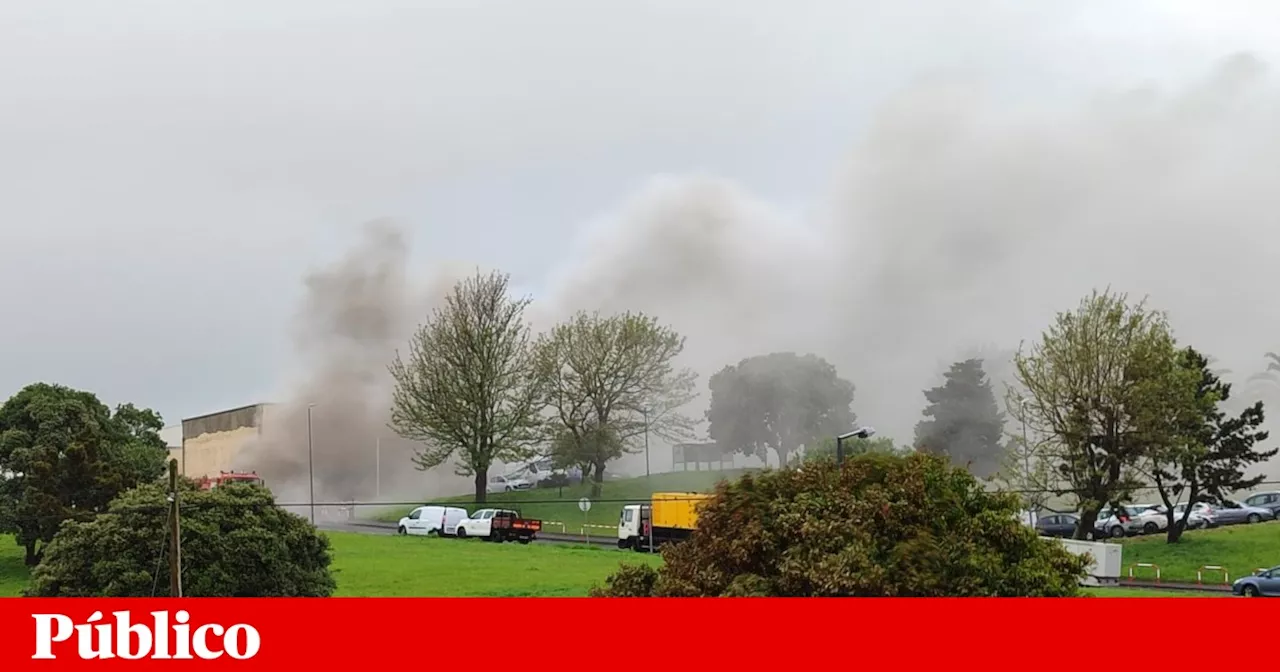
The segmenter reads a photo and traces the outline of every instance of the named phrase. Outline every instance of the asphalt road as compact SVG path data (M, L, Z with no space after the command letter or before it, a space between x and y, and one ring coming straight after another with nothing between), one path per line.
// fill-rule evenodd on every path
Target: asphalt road
M394 524L369 521L365 522L350 522L318 520L316 524L317 528L322 530L374 535L396 535L396 528ZM579 545L587 543L582 537L543 532L539 534L533 543L544 544L569 545ZM616 549L616 539L601 537L594 537L589 541L592 546Z

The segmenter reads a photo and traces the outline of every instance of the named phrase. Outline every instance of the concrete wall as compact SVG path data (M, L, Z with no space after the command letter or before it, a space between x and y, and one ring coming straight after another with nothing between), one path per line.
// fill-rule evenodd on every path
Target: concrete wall
M267 403L248 406L186 419L182 423L182 446L178 456L181 474L194 478L237 469L236 458L247 441L257 438L261 432Z

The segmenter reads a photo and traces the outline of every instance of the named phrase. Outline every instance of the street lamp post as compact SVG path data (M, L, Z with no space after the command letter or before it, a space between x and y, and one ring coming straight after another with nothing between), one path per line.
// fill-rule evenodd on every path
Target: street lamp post
M380 500L380 437L377 436L375 446L375 498Z
M650 465L649 442L649 422L647 408L641 408L644 421L644 439L645 449L646 471L646 478L650 477Z
M870 427L861 427L850 432L836 436L836 458L837 464L842 464L844 459L844 441L854 438L869 438L875 434L874 428Z
M311 524L315 524L314 472L312 429L312 410L315 404L309 404L307 408L307 434L308 456L310 501L309 506Z

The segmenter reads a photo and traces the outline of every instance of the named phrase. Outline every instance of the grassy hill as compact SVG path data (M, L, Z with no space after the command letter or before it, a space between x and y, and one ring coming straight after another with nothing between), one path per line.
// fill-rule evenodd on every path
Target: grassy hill
M1280 564L1280 521L1251 525L1241 525L1186 533L1178 544L1166 544L1164 534L1124 539L1123 560L1126 576L1129 567L1137 563L1153 563L1160 567L1163 579L1168 581L1195 582L1197 569L1206 565L1225 566L1231 580L1251 574L1259 568L1269 568ZM1222 572L1206 572L1205 582L1222 583ZM1149 577L1152 571L1143 568L1135 570L1135 577Z
M603 484L601 497L593 500L591 511L586 514L580 511L578 503L582 497L590 497L590 484L567 486L563 488L540 488L527 491L488 495L486 505L475 504L474 496L445 498L422 503L451 504L462 507L470 511L487 506L507 506L519 510L523 516L544 520L544 531L573 534L612 535L616 527L621 507L625 504L646 501L653 492L710 492L718 481L725 479L733 480L747 470L673 472L637 478L610 480ZM382 522L396 522L413 507L397 507L372 511L369 517Z

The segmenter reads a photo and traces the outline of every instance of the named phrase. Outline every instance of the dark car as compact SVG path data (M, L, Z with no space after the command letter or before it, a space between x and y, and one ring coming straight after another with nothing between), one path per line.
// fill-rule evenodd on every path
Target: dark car
M1243 577L1235 581L1232 586L1232 594L1250 597L1280 597L1280 565L1269 569L1260 571L1251 576Z
M1068 514L1055 514L1041 517L1037 521L1035 528L1040 535L1051 537L1071 538L1075 533L1080 520L1076 516Z

